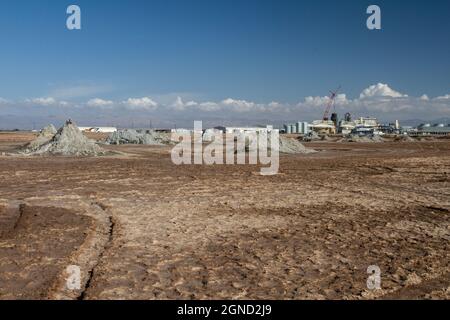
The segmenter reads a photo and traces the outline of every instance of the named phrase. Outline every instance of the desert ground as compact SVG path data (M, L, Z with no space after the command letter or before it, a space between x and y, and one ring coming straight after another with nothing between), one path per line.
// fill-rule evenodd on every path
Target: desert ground
M0 299L450 299L450 140L410 142L359 143L314 142L305 145L321 152L305 155L281 155L280 174L273 176L259 176L259 167L250 165L176 166L171 162L169 146L106 146L119 154L97 157L52 157L12 156L7 154L35 137L30 133L0 133ZM68 265L78 265L81 271L82 285L79 290L69 290L66 285ZM371 265L379 266L381 273L381 290L367 289L367 268Z

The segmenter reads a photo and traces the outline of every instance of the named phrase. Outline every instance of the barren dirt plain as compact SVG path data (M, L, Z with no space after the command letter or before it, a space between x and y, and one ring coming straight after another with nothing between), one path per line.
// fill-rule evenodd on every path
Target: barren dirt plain
M259 166L242 165L196 166L174 166L170 158L170 147L130 146L107 146L110 150L122 152L117 155L92 158L10 156L6 154L35 137L28 133L0 133L0 299L407 299L450 299L450 140L373 143L342 143L326 142L305 144L321 152L307 155L281 155L280 174L273 176L259 176ZM66 267L75 264L81 269L82 285L79 290L68 290ZM367 268L371 265L379 266L381 273L381 290L367 290Z

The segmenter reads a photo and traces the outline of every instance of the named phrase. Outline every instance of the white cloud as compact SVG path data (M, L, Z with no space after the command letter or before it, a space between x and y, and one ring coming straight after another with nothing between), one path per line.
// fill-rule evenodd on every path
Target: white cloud
M110 100L105 100L98 98L94 98L96 99L92 99L87 102L87 106L92 107L98 107L103 108L110 107L114 105L114 102Z
M336 98L335 104L337 113L341 114L349 112L356 116L364 116L393 117L403 119L422 118L445 116L450 113L450 95L447 95L431 99L426 95L419 97L410 97L393 89L386 84L379 83L371 86L363 90L358 98L351 100L347 98L345 94L339 94ZM304 114L310 117L320 117L329 101L329 97L311 97L305 97L304 101L291 108L291 112L295 112Z
M281 103L274 101L272 101L272 102L268 104L268 107L275 109L280 108L283 106Z
M150 97L134 98L129 98L124 101L95 98L83 103L77 103L59 100L53 96L30 99L19 101L10 101L0 98L1 113L35 114L46 114L42 111L48 110L48 114L66 114L73 118L73 114L91 119L93 115L100 116L102 110L115 110L111 115L104 114L105 120L108 116L123 119L133 119L137 121L141 113L145 118L145 112L153 112L152 118L156 121L159 116L163 119L169 119L174 122L178 119L189 119L194 116L220 120L211 120L228 122L236 120L243 121L248 121L260 119L284 120L289 119L307 120L320 119L330 99L328 96L310 96L305 98L298 104L281 103L276 101L265 103L259 103L249 100L230 98L216 101L208 100L200 100L199 96L195 97L179 94L161 98ZM386 84L374 84L363 90L359 96L353 99L349 99L344 92L336 95L335 108L336 112L342 117L348 111L355 117L364 116L374 116L383 119L430 119L450 116L450 93L432 99L426 95L414 97L408 96L395 90ZM132 114L128 110L134 110L137 112ZM77 108L76 112L72 112L73 108ZM42 108L35 108L38 104Z
M197 102L192 100L185 103L182 98L178 96L175 101L169 107L177 111L196 110L198 110L206 112L210 112L217 111L221 109L221 107L218 103L209 101L200 103Z
M26 102L31 103L36 105L45 106L53 106L57 105L57 101L55 98L51 97L43 97L39 98L27 99Z
M254 102L250 102L245 100L237 100L230 98L229 98L222 101L222 104L225 106L231 107L234 111L239 112L247 112L253 110L257 106Z
M181 97L179 96L178 95L176 99L171 105L170 103L169 107L177 111L184 111L190 109L196 108L200 108L200 104L195 101L192 100L185 103Z
M450 100L450 94L447 94L443 96L439 96L435 98L433 99L435 100Z
M360 99L362 99L374 97L389 97L396 98L407 97L407 95L405 95L392 89L386 84L379 83L375 85L372 85L369 87L363 90L363 91L360 95Z
M184 105L188 107L193 107L198 105L198 103L194 101L189 101Z
M123 101L123 103L128 109L135 110L153 110L157 108L158 107L158 103L148 97L144 97L140 98L130 98L125 101Z
M336 100L336 105L340 105L340 106L344 105L348 105L351 101L352 100L348 100L346 94L338 94L336 97L335 102Z
M179 95L176 99L176 101L170 106L176 110L180 111L184 110L186 106L183 101L181 97Z
M313 108L324 107L323 108L330 103L330 97L328 96L320 97L318 96L314 97L310 96L305 98L303 102L300 102L297 106L297 107L304 108L315 109ZM348 105L352 101L347 99L346 94L338 94L335 99L335 105L338 106L343 106Z
M240 113L247 112L260 113L271 112L269 113L278 112L290 112L289 105L280 103L280 102L273 101L269 103L257 103L252 101L244 100L238 100L230 98L224 100L220 103L223 109L232 111Z
M198 109L202 111L210 112L217 111L221 109L220 105L214 102L203 102L198 105Z
M212 101L200 102L192 101L184 102L181 97L177 97L175 101L168 106L169 107L174 110L179 111L195 110L207 112L215 112L219 111L228 112L228 111L240 113L245 112L264 112L269 111L280 110L284 106L280 103L276 102L272 102L266 105L253 102L245 100L239 100L230 98L217 102Z
M266 108L267 111L285 111L285 105L284 105L281 103L274 101L273 101L269 103Z
M326 96L324 97L323 97L315 96L317 97L309 96L305 98L303 103L300 103L299 106L303 106L314 107L323 106L330 102L330 98Z

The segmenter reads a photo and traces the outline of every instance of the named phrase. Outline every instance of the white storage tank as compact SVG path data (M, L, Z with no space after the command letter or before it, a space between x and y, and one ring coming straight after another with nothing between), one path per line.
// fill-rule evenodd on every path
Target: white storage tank
M291 126L289 125L285 125L285 133L287 134L291 134Z
M308 134L310 132L309 127L309 123L307 122L303 122L302 124L302 128L303 134Z

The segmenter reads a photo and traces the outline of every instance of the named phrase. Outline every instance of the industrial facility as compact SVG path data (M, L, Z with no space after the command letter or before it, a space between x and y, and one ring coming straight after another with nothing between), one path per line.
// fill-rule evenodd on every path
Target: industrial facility
M329 99L322 120L314 120L310 123L305 121L301 121L291 124L283 124L282 133L289 134L295 134L306 135L313 133L321 136L328 135L334 135L339 134L345 136L353 135L362 136L391 135L434 136L445 136L450 135L450 124L422 124L415 128L408 126L402 127L397 119L394 123L384 124L380 123L378 119L373 117L361 117L353 119L351 113L346 113L343 119L339 120L338 115L335 110L329 119L330 111L335 108L335 101L340 87L334 91L330 91Z
M446 136L450 135L450 124L444 125L446 124L433 124L435 125L427 124L421 124L417 129L417 134L420 135L444 136Z

